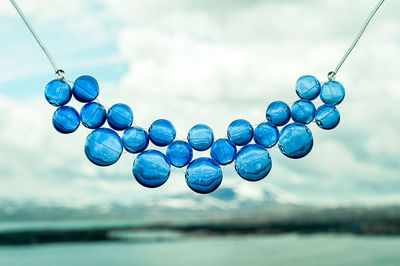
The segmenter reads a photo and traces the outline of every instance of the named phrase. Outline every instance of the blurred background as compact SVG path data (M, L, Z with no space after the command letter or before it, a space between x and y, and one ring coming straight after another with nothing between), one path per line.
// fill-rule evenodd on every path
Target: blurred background
M400 2L386 1L336 78L346 89L346 98L339 108L341 119L339 126L331 131L322 130L314 124L310 125L314 138L314 148L306 158L294 161L285 157L275 148L270 149L273 165L268 177L255 183L242 180L231 166L224 167L224 178L219 190L209 195L197 195L186 186L183 169L174 169L167 183L156 189L143 188L132 176L133 154L125 153L115 165L105 168L96 167L87 160L83 151L85 140L90 131L82 126L74 134L61 135L52 127L52 115L55 110L44 98L44 86L55 77L51 66L9 1L0 1L0 10L0 235L0 265L267 265L395 265L399 263L400 227L400 121L398 116L400 59ZM291 104L296 100L295 83L300 76L310 74L326 82L326 74L335 67L378 0L328 1L306 0L225 0L221 1L173 0L122 1L108 0L69 1L19 0L19 4L70 81L82 75L92 75L100 84L99 101L107 107L119 102L128 104L133 110L135 124L146 128L156 119L165 118L173 122L179 139L185 139L188 131L194 124L203 123L212 127L216 138L226 137L226 127L235 119L243 118L255 125L265 120L265 110L271 101L281 100ZM83 105L72 99L71 104L79 110ZM207 150L194 156L210 156Z

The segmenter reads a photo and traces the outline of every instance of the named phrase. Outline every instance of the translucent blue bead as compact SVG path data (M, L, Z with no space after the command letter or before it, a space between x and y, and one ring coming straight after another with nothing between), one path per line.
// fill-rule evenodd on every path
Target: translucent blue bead
M250 181L258 181L262 179L267 176L271 169L272 165L272 161L269 153L263 146L256 144L250 144L241 148L238 153L235 162L235 168L237 173L244 179Z
M112 128L116 130L124 130L131 126L133 122L133 114L131 109L128 105L120 103L116 104L115 104L108 110L107 115L107 121L111 128Z
M91 132L86 139L85 148L85 153L88 159L93 163L99 166L108 166L113 164L118 161L122 153L123 149L123 145L121 139L118 134L114 131L110 129L106 128L100 128Z
M179 168L183 167L189 164L191 161L193 157L193 152L192 148L187 142L183 141L175 141L170 144L169 145L166 152L166 155L172 165Z
M222 172L221 168L218 163L214 159L206 158L202 157L204 158L199 158L195 160L190 163L186 170L185 177L187 185L194 191L198 193L205 194L210 193L216 190L220 185L222 181Z
M253 128L251 124L247 121L242 119L240 119L233 121L228 127L227 134L228 138L236 144L236 145L241 146L248 144L252 139L253 137Z
M148 150L140 154L139 154L134 162L132 171L135 178L140 184L144 186L149 188L153 188L158 187L165 183L168 179L170 174L171 168L170 164L164 154L158 151L154 150Z
M149 133L150 139L155 146L160 146L160 147L169 145L175 138L176 136L176 131L174 127L170 121L164 119L160 119L153 122L149 129Z
M229 164L235 160L237 153L236 146L231 140L227 139L217 139L219 140L215 141L211 148L210 154L212 158L213 159L218 163L221 165L225 165Z
M277 127L273 124L268 122L264 123L262 123L257 126L254 133L254 142L258 144L265 147L266 148L270 148L274 146L278 141L279 137L279 131Z
M313 100L319 96L321 88L320 82L313 76L309 75L306 75L299 78L296 83L296 92L299 97L303 99L309 100Z
M282 126L286 124L290 119L291 118L291 114L289 106L285 103L281 101L275 101L270 104L267 109L266 116L267 120L277 126Z
M89 102L83 106L80 113L80 117L83 125L88 128L93 129L101 127L105 122L106 120L106 110L103 105L100 104L96 102Z
M314 105L311 101L302 99L297 101L292 105L291 109L291 113L293 121L300 123L307 124L313 121L315 115L316 109Z
M279 144L278 144L281 151L284 155L290 158L296 159L301 158L307 155L311 150L313 146L313 138L311 130L303 124L297 123L291 123L283 128L280 133Z
M190 129L187 138L190 145L191 145L193 149L200 151L204 151L210 148L213 143L214 139L214 135L212 129L208 126L203 124L200 124L196 125Z
M126 130L125 131L122 138L124 148L129 152L132 153L138 153L142 152L148 147L149 141L149 137L147 133L143 128L138 127L134 126L136 127L131 127Z
M65 134L71 133L75 131L79 127L80 121L79 113L72 107L68 106L64 106L60 107L54 112L52 121L55 128L58 132Z
M322 85L320 97L323 102L327 104L336 105L340 104L343 100L345 96L345 90L341 83L340 83L336 81L331 81L327 82Z
M315 120L317 124L320 128L329 130L334 128L339 124L340 120L340 114L338 110L335 106L327 104L326 104L319 107L316 112L315 119Z
M74 83L73 89L73 94L76 99L77 100L81 102L90 102L96 99L99 93L99 87L97 81L93 77L89 76L80 76Z
M71 88L68 83L64 81L59 79L55 79L48 83L45 88L45 97L48 102L52 105L57 107L62 106L68 103L70 100L72 96L72 92Z

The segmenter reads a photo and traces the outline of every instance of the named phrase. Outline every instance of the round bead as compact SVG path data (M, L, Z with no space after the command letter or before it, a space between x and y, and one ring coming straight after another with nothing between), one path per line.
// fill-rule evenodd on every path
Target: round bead
M75 131L79 127L80 121L79 113L72 107L68 106L64 106L60 107L54 112L52 121L55 128L58 132L65 134L71 133Z
M121 139L118 134L114 131L110 129L106 128L100 128L91 132L86 139L85 148L85 153L88 159L93 163L99 166L108 166L113 164L118 161L122 153L123 149L123 145Z
M107 115L107 120L110 127L116 130L124 130L131 126L133 122L133 114L131 109L128 105L120 103L116 104L115 104L108 110Z
M291 114L289 106L285 103L281 101L275 101L270 104L267 109L266 116L267 120L277 126L282 126L286 124L290 119L291 118Z
M225 165L229 164L235 160L237 153L236 146L231 140L227 139L217 139L219 140L215 141L211 148L210 154L212 158L213 159L218 163L221 165Z
M254 131L252 126L248 121L241 119L240 119L233 121L228 127L227 134L228 138L236 144L236 145L241 146L248 144L252 139L253 137L253 131Z
M185 177L187 185L194 191L198 193L205 194L210 193L216 190L220 185L222 181L222 172L221 168L217 162L212 159L202 157L204 158L199 158L195 160L190 163L186 170Z
M258 181L266 177L270 171L272 166L272 161L269 153L263 146L256 144L250 144L241 148L238 153L237 157L235 161L235 168L237 173L244 179L250 181Z
M290 158L296 159L301 158L307 155L311 150L313 146L313 138L311 130L303 124L297 123L291 123L283 128L280 133L279 144L278 144L281 151L284 155Z
M292 105L291 109L291 113L293 121L300 123L307 124L313 121L315 115L316 109L314 105L311 101L302 99L297 101Z
M133 174L136 180L142 185L149 188L153 188L158 187L165 183L168 179L170 174L171 168L170 164L164 154L158 151L154 150L148 150L138 155L133 165Z
M183 167L189 164L191 161L193 157L193 152L192 148L187 142L183 141L175 141L170 144L169 145L166 152L166 155L172 165L179 168Z
M149 129L149 136L152 143L156 145L161 147L169 145L175 138L176 136L176 131L174 127L170 121L164 119L160 119L153 122Z
M106 120L106 110L103 105L100 104L96 102L89 102L83 106L80 113L80 117L83 125L88 128L93 129L101 127L105 122Z
M212 129L208 126L203 124L200 124L196 125L190 129L187 138L189 143L192 147L194 149L200 151L204 151L211 147L213 143L214 139L214 135Z
M93 77L89 76L80 76L74 83L73 89L73 94L76 99L77 100L81 102L90 102L96 99L99 93L99 87L97 81Z
M262 123L257 126L254 133L254 142L258 144L265 147L266 148L270 148L274 146L278 141L279 137L279 131L277 127L273 124L268 122L264 123Z
M316 112L315 119L315 120L317 124L320 128L329 130L334 128L339 124L340 120L340 114L338 110L335 106L327 104L326 104L319 107Z
M327 82L322 85L320 97L323 102L327 104L336 105L340 104L343 100L345 96L345 90L341 83L340 83L336 81L331 81Z
M48 83L45 88L45 97L48 102L52 105L57 107L62 106L68 103L70 100L72 96L72 92L71 88L68 83L64 81L59 79L55 79Z
M136 127L131 127L126 130L125 131L122 138L124 148L129 152L132 153L138 153L142 152L148 147L149 141L149 137L147 133L143 128L138 127L134 126Z
M320 93L321 87L320 82L314 76L308 75L306 75L299 78L296 83L296 92L298 96L302 99L311 100L315 100L313 99L317 98Z

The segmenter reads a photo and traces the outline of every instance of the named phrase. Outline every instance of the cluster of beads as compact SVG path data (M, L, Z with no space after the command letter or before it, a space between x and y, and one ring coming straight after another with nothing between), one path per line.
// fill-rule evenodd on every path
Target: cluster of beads
M282 154L290 158L302 158L310 152L313 146L313 137L311 131L306 125L314 121L321 129L333 129L338 125L340 118L336 105L341 103L345 95L344 87L338 82L331 80L322 85L315 77L308 75L299 78L296 83L296 92L300 99L290 107L286 103L279 101L272 102L268 107L266 113L266 121L261 123L254 129L248 121L241 119L233 121L227 128L227 137L215 140L212 129L206 125L200 124L191 128L187 136L187 141L175 140L176 130L170 121L163 119L155 120L147 131L141 127L133 126L133 112L129 106L119 103L106 110L104 106L95 101L99 93L98 82L91 76L81 76L74 82L72 87L62 78L51 81L45 88L45 96L48 102L58 108L53 114L53 124L56 130L65 134L74 132L81 123L86 127L93 130L87 137L84 150L87 157L91 162L99 166L109 166L118 161L124 149L130 153L138 154L133 164L132 172L136 180L145 187L154 188L162 185L168 180L171 170L171 165L178 168L186 167L186 183L195 192L204 194L212 192L218 188L222 181L222 172L221 165L227 165L234 162L236 172L244 179L250 181L259 181L268 175L273 164L268 150L277 144ZM80 102L85 103L79 113L72 107L66 105L73 96ZM204 151L210 149L210 158L204 157L193 159L193 150ZM150 141L156 146L163 147L167 146L166 154L156 150L146 150ZM311 101L319 96L324 104L317 109ZM122 139L116 131L124 131ZM110 128L102 127L107 122ZM242 146L238 151L238 146Z

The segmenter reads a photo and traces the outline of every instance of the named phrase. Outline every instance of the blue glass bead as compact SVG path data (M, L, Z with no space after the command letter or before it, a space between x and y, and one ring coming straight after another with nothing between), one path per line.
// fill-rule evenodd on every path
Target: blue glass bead
M48 102L52 105L57 107L62 106L68 103L70 100L72 96L72 92L71 88L68 83L60 79L55 79L48 83L45 88L45 97Z
M340 83L336 81L331 81L327 82L322 85L320 97L323 102L327 104L336 105L340 104L343 100L345 96L345 90L341 83Z
M225 165L229 164L235 160L237 153L236 146L231 140L227 139L217 139L219 140L215 141L211 148L210 154L212 158L213 159L218 163L221 165Z
M311 101L302 99L297 101L292 105L291 109L291 113L293 121L300 123L307 124L313 121L315 115L316 109L314 105Z
M149 188L153 188L158 187L165 183L168 179L170 174L171 168L170 164L164 154L158 151L154 150L148 150L140 154L139 154L134 162L132 172L136 180L142 185Z
M106 128L99 128L91 132L86 139L85 148L85 153L88 159L93 163L99 166L108 166L113 164L118 161L122 153L123 149L123 145L121 139L118 134L114 131L110 129Z
M327 104L326 104L319 107L316 112L315 119L315 120L317 124L320 128L329 130L334 128L339 124L340 120L340 114L338 110L335 106Z
M138 153L142 152L148 147L149 141L149 137L147 133L143 128L138 127L134 126L136 127L131 127L126 130L125 131L122 138L124 148L129 152L132 153Z
M252 139L253 137L253 131L254 131L252 126L248 121L241 119L240 119L233 121L228 127L227 134L228 138L236 144L236 145L241 146L248 144Z
M291 114L289 106L285 103L281 101L275 101L270 104L267 109L266 116L267 120L277 126L282 126L286 124L290 119L291 118Z
M314 76L308 75L306 75L299 78L296 83L296 92L298 96L302 99L311 100L315 100L313 99L317 98L320 93L321 87L320 82Z
M131 126L133 122L133 114L131 109L128 105L120 103L116 104L115 104L108 110L107 115L107 121L111 128L112 128L116 130L124 130Z
M80 76L74 83L73 89L73 94L76 99L77 100L81 102L90 102L96 99L99 93L99 87L97 81L93 77L89 76Z
M216 190L220 185L222 181L222 172L221 168L217 162L213 159L207 158L202 157L194 160L189 165L186 170L185 176L186 182L190 189L198 193L205 194L210 193Z
M303 124L297 123L291 123L283 128L280 133L279 144L278 144L281 151L284 155L290 158L296 159L301 158L307 155L311 150L313 146L313 138L311 130Z
M79 127L80 121L79 113L72 107L68 106L64 106L60 107L54 112L52 121L55 128L58 132L65 134L71 133L75 131Z
M174 127L170 121L164 119L160 119L153 122L149 129L149 133L150 139L154 145L162 147L168 145L175 139L176 135L176 131Z
M213 143L214 139L214 135L212 129L208 126L203 124L200 124L196 125L190 129L187 138L189 143L192 147L194 149L200 151L204 151L211 147Z
M266 148L270 148L274 146L278 141L279 137L279 131L277 127L273 124L268 122L264 123L262 123L257 126L254 133L254 142L258 144L265 147Z
M88 128L93 129L101 127L105 122L106 120L106 110L103 105L100 104L96 102L89 102L83 106L80 113L80 117L83 125Z
M193 157L193 152L192 148L187 142L183 141L175 141L170 144L169 145L166 152L166 155L172 165L179 168L183 167L189 164L191 161Z
M270 171L272 166L272 162L271 157L268 151L263 146L256 144L250 144L241 148L238 153L235 162L235 168L237 173L244 179L250 181L258 181L262 179L267 176Z

